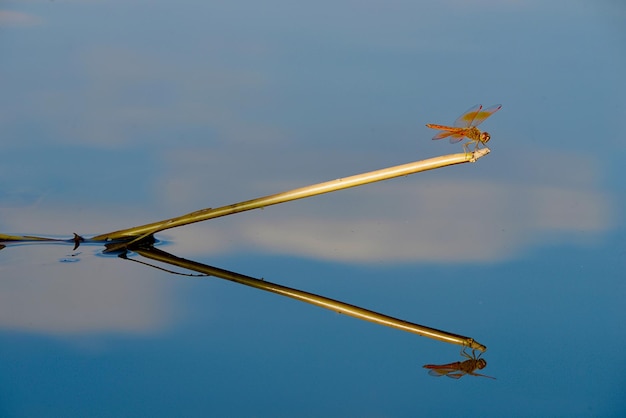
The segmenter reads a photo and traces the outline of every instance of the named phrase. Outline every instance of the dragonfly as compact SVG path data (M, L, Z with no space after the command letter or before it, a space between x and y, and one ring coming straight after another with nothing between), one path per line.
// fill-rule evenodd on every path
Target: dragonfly
M436 140L450 137L450 143L456 143L461 141L467 137L470 141L463 145L466 153L469 153L468 145L475 144L474 151L478 149L480 144L485 145L490 139L489 133L480 131L477 127L489 117L500 109L502 105L494 105L484 110L482 105L478 104L469 109L456 120L453 127L449 126L434 124L425 124L429 128L440 130L432 139Z
M468 360L461 361L440 365L427 364L422 367L429 369L429 375L437 377L446 376L455 379L459 379L465 375L479 376L493 379L497 378L477 373L475 373L475 370L480 370L486 367L487 363L484 359L480 358L480 354L477 358L474 349L471 355L466 352L464 347L460 354Z

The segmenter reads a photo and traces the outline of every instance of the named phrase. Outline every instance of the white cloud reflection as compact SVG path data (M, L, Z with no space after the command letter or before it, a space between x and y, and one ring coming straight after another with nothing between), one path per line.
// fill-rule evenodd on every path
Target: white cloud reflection
M105 333L109 332L143 334L158 331L168 323L171 313L166 294L166 287L155 278L153 273L117 261L91 257L92 247L79 248L78 263L62 263L57 260L72 254L70 246L41 246L18 247L4 249L0 255L4 259L0 265L0 328L40 333L65 335L98 332Z
M172 308L169 281L159 279L152 269L113 258L93 256L103 248L96 246L82 245L75 252L70 245L41 244L36 246L29 244L9 247L0 251L0 328L55 335L72 335L90 333L120 333L143 334L156 332L167 326L172 316ZM114 229L121 226L114 218L114 212L102 212L93 208L87 216L73 216L74 208L58 207L54 208L45 203L28 207L3 207L0 225L4 233L9 226L16 232L70 238L73 230L79 233L95 228ZM70 259L78 262L59 262L63 259Z

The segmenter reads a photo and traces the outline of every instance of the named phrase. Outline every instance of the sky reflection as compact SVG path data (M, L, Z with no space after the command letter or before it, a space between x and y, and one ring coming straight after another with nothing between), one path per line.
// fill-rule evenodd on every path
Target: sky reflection
M620 348L624 346L624 189L620 121L626 119L624 74L626 70L626 10L620 2L478 2L353 1L297 3L283 1L173 2L55 0L1 3L0 10L0 127L0 233L71 237L73 232L91 236L385 167L463 150L444 141L434 141L426 123L451 123L472 104L503 103L503 108L481 126L491 134L491 154L477 162L397 179L167 231L160 235L168 253L334 298L411 321L474 337L488 346L488 379L431 379L420 366L454 361L458 348L355 320L215 279L182 278L112 257L100 257L98 246L22 245L0 249L0 416L178 415L261 416L618 416L626 407L622 394L626 365Z

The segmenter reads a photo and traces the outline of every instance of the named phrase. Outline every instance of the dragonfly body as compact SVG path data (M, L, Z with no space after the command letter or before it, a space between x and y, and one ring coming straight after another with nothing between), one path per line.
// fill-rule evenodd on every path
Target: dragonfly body
M480 131L477 126L502 107L501 105L495 105L483 110L483 105L475 105L458 118L455 122L454 126L450 126L435 124L427 124L426 126L440 131L431 139L436 140L450 137L450 143L455 143L461 141L466 137L471 141L463 146L468 153L468 145L475 143L474 150L478 149L480 144L485 145L491 138L489 133Z

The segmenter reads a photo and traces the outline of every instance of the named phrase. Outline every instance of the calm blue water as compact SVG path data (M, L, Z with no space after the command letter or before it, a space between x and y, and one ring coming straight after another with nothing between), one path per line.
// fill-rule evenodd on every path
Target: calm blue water
M420 324L472 337L489 347L485 373L498 380L467 376L459 380L429 377L422 364L459 361L459 347L368 323L220 279L179 276L113 256L103 256L101 245L43 244L9 245L0 251L0 417L88 416L312 416L622 416L626 409L624 344L626 227L622 156L626 148L619 132L625 116L626 8L612 2L525 3L319 2L305 5L286 2L9 2L0 5L0 129L0 233L72 238L74 232L86 237L398 164L461 151L461 145L429 140L434 134L425 123L451 124L470 105L502 103L504 107L480 126L491 133L491 154L478 161L191 225L159 234L160 248L178 256L333 298Z

